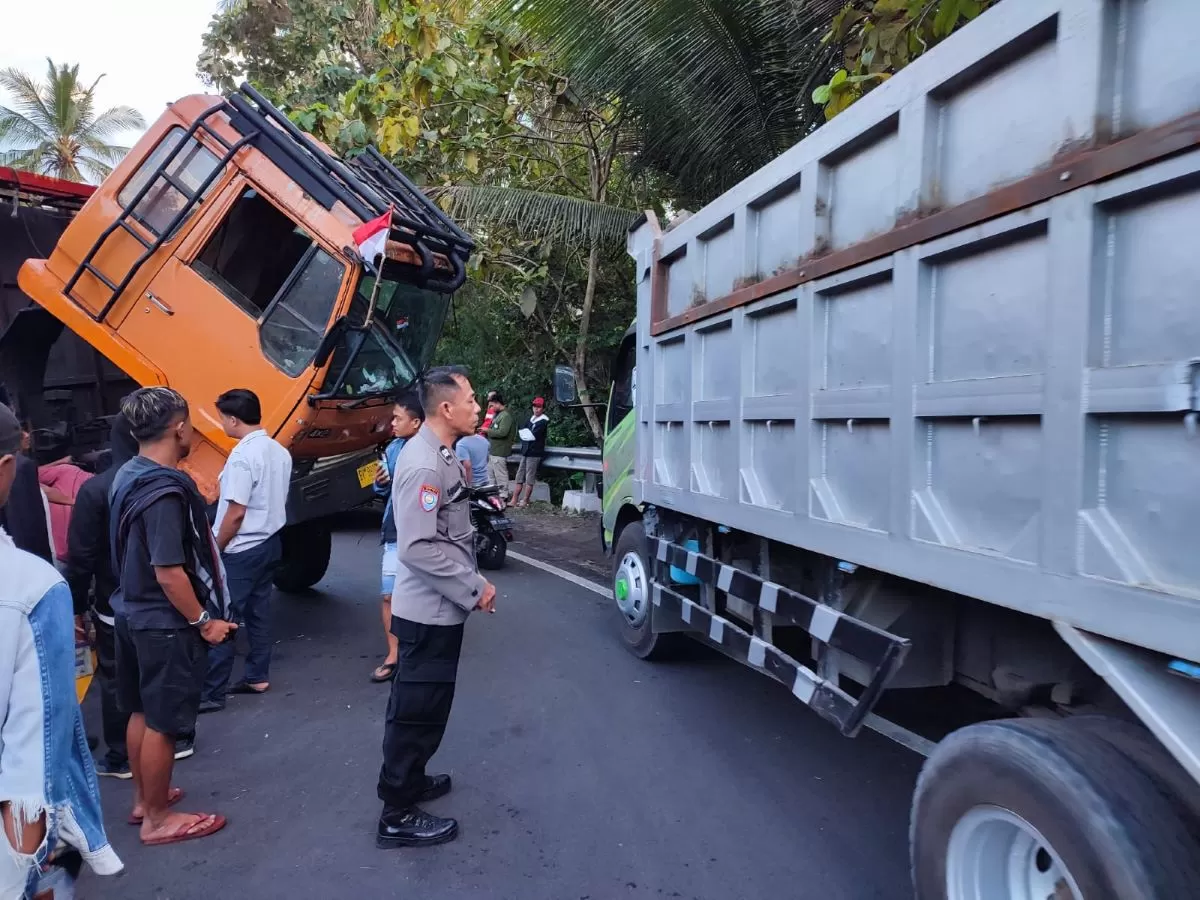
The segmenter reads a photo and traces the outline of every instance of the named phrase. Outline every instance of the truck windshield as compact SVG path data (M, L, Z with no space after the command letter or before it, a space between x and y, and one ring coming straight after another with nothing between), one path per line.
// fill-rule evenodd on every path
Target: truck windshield
M330 374L334 380L326 389L324 397L344 398L390 394L411 384L419 373L431 360L449 303L450 295L429 291L391 276L385 267L377 298L376 312L368 330L346 330L334 349ZM376 276L363 273L347 318L351 324L364 322Z

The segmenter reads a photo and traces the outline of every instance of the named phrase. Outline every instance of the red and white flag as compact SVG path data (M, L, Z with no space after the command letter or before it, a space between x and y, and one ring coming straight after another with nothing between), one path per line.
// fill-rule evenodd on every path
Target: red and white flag
M353 231L352 238L360 255L368 267L374 270L376 266L376 260L385 254L386 244L390 231L392 212L390 206L386 213L360 226Z

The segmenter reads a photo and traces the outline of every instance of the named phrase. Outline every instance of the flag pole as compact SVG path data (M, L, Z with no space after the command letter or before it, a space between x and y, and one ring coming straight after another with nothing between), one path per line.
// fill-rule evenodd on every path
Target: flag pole
M386 238L385 236L384 248L378 259L378 264L372 259L371 264L375 270L375 280L369 300L368 308L363 325L364 330L372 324L382 279L382 271L386 257ZM393 207L389 205L388 210L388 235L390 235Z

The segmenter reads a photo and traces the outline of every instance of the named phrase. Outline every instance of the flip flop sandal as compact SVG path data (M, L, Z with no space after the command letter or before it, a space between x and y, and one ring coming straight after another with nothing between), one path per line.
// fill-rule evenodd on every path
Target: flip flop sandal
M370 680L374 683L383 683L391 681L394 677L398 663L383 663L372 674ZM381 677L378 673L382 671L387 673Z
M173 807L185 798L186 792L181 788L173 787L169 789L168 800L168 807ZM128 820L128 824L132 826L140 826L143 821L143 817L139 816L135 816L131 814Z
M269 691L269 687L265 688L256 688L245 682L240 682L229 688L229 693L233 694L248 695L263 695Z
M192 825L185 827L167 836L142 841L144 846L157 846L176 843L210 836L225 827L227 820L224 816L217 814L194 814L200 817Z

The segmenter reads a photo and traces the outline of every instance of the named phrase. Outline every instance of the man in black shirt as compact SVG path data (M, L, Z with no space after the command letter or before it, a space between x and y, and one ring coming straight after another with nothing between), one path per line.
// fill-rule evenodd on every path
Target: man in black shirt
M116 472L138 453L138 446L123 415L118 415L113 422L110 438L112 458L108 468L83 484L76 497L68 530L68 554L64 576L71 589L76 617L81 617L90 611L96 633L97 677L101 692L101 712L103 736L107 749L104 759L97 763L98 775L127 779L132 777L126 746L127 715L122 712L117 701L114 621L110 598L119 586L112 567L109 528L109 494Z
M118 697L122 709L130 715L126 741L136 789L131 819L140 822L142 843L159 845L209 836L226 825L223 815L174 812L169 808L183 793L170 787L176 737L193 730L207 664L207 647L228 639L237 626L220 617L228 612L228 595L202 500L192 480L177 468L190 449L192 433L186 400L172 388L141 388L122 400L122 411L139 446L139 454L117 471L111 491L109 527L113 545L113 566L121 585L112 598L115 626Z
M536 396L532 403L532 414L520 429L518 435L523 442L521 459L516 476L515 489L516 507L523 508L530 502L537 478L538 469L545 454L549 418L544 414L544 399Z

